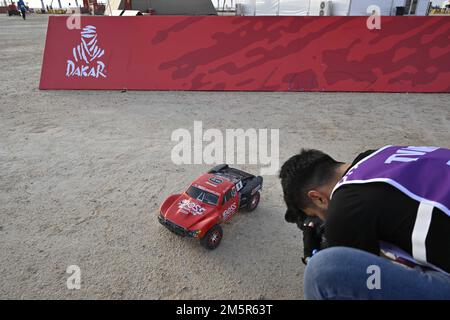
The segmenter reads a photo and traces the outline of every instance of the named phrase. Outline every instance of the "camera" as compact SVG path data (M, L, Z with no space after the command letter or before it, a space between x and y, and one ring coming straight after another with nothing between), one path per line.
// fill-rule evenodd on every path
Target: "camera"
M320 218L316 217L307 217L304 219L300 219L297 221L297 225L303 232L303 253L302 262L306 265L311 257L317 252L327 247L327 242L324 234L325 228L325 224Z

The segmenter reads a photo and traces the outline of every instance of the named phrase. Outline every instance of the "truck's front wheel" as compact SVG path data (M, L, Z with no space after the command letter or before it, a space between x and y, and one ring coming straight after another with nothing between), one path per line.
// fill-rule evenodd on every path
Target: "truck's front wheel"
M216 249L219 245L223 236L223 231L220 225L216 225L207 231L207 233L200 240L201 245L207 249L212 250Z

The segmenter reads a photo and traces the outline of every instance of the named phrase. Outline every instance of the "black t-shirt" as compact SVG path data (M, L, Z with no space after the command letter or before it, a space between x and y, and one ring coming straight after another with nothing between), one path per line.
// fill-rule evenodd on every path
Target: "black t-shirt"
M419 202L411 198L396 188L386 183L376 182L363 184L349 184L339 187L334 193L329 207L325 230L325 236L330 246L344 246L356 248L379 255L379 241L387 242L397 246L412 255L412 234L415 223ZM427 259L428 262L450 273L450 217L438 209L434 207L431 222L425 243ZM353 162L352 166L375 151L369 150L359 155Z

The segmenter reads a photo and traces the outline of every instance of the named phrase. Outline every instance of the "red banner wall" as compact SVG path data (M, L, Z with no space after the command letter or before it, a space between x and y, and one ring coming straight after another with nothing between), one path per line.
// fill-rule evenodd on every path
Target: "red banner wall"
M369 30L366 26L366 17L221 17L213 16L81 17L81 29L68 30L65 17L50 16L49 20L40 85L40 89L118 89L141 90L233 90L266 91L348 91L391 92L450 92L450 17L381 17L381 30Z

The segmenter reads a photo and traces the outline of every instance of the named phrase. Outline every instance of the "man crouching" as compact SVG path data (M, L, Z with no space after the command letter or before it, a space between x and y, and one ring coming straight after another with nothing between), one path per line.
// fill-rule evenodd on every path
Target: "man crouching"
M351 164L339 162L319 150L303 150L286 161L281 168L280 177L287 209L285 219L298 224L304 231L305 255L304 261L307 265L305 273L304 290L306 299L450 299L450 150L436 147L417 147L388 146L375 150L370 150L360 154Z

